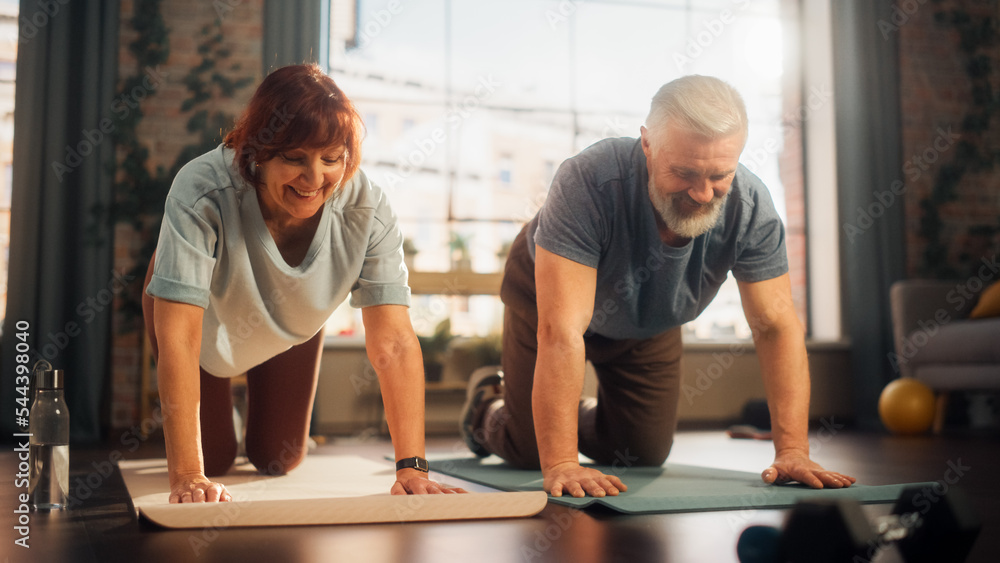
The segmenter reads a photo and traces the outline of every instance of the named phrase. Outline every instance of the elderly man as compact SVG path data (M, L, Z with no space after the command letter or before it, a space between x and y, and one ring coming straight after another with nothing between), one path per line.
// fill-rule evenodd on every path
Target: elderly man
M665 461L673 441L680 387L681 325L697 317L712 300L730 271L736 278L760 362L771 415L776 458L761 476L768 483L797 481L816 488L850 486L856 479L821 467L810 459L807 433L810 386L803 331L792 305L783 228L765 185L737 161L747 140L747 116L741 96L730 85L711 77L687 76L664 85L655 96L640 139L623 138L602 140L562 164L554 178L546 203L514 240L500 295L505 305L502 373L479 372L470 383L461 428L466 443L477 455L497 454L515 467L542 468L545 490L555 496L616 495L627 488L618 477L579 465L578 451L601 464L660 465ZM599 382L598 399L581 400L586 359L593 363Z

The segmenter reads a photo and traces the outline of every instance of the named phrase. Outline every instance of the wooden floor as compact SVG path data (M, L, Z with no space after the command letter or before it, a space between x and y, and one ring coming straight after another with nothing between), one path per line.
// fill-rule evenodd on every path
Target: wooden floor
M131 440L96 449L73 449L70 486L81 502L67 511L30 514L30 550L14 545L18 503L13 485L17 471L16 446L5 446L0 455L0 474L5 484L0 490L0 560L7 562L127 562L145 563L198 561L283 562L512 562L541 561L642 563L647 562L736 562L735 545L741 529L750 524L781 524L784 510L747 510L663 515L624 516L606 512L577 512L550 504L539 516L531 519L442 523L172 531L159 529L134 517L121 477L107 462L115 451L130 459L163 456L162 443L148 442L133 450L137 444ZM962 433L940 437L899 438L876 434L862 434L841 430L813 433L813 457L828 467L852 474L867 484L950 480L969 493L985 525L968 561L994 563L1000 559L1000 438ZM670 461L758 472L770 463L771 443L729 440L720 432L683 432L678 435ZM336 440L319 447L318 453L347 453L378 459L392 450L385 441L375 440ZM456 438L432 440L428 451L444 453L461 451ZM864 508L869 516L888 514L891 505L869 505ZM880 553L874 561L900 561L892 550Z

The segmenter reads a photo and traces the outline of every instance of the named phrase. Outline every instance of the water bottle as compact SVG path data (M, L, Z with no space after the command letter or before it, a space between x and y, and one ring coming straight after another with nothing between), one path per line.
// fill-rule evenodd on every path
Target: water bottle
M68 501L69 475L69 414L64 396L64 370L54 370L46 361L44 367L35 366L36 394L29 413L29 493L34 509L60 509L65 507Z

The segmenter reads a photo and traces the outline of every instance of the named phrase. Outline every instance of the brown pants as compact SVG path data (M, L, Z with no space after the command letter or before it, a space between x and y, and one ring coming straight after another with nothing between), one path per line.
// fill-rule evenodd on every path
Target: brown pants
M309 426L318 377L323 338L322 328L313 338L247 371L247 419L245 423L245 447L248 458L261 473L281 475L300 465L306 454ZM200 369L200 418L202 449L206 476L223 475L234 464L238 445L233 418L233 401L230 379L218 377ZM154 360L158 360L158 346L154 327L153 298L144 293L153 273L154 252L143 287L142 305L145 325L152 347Z
M682 348L680 327L648 339L636 340L616 340L593 334L585 335L586 357L594 366L598 379L598 401L586 400L580 402L578 438L580 452L599 463L617 467L647 465L659 466L664 462L672 446L680 388L680 364ZM525 468L539 468L539 459L532 412L532 389L537 350L537 309L535 296L534 263L529 253L525 233L523 229L513 243L501 290L501 298L505 305L502 358L504 377L504 394L501 407L491 406L476 433L488 450L515 466Z

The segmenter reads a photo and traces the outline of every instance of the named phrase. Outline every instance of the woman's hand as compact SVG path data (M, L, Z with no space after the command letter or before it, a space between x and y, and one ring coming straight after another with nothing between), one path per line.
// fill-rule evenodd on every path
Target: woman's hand
M169 503L227 502L232 501L232 496L223 484L211 481L202 474L179 478L176 483L171 483L171 492L169 498Z
M429 479L426 473L412 469L404 469L397 471L397 480L390 489L390 493L394 495L417 494L444 494L467 493L463 488L451 487L436 482Z

